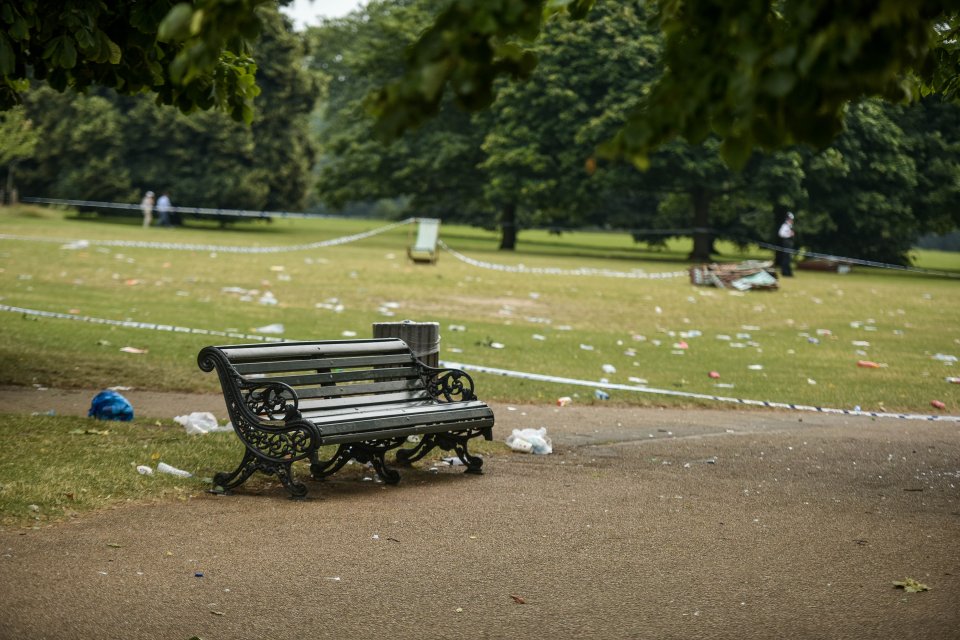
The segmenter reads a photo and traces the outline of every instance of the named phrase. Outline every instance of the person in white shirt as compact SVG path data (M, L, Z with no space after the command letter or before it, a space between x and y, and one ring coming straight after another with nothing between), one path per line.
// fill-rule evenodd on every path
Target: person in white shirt
M154 193L151 191L147 191L140 204L143 214L143 227L146 228L150 227L152 220L152 213L154 205Z
M794 221L794 213L788 212L784 221L781 225L778 232L781 247L787 249L793 249L794 243L793 239L795 234L793 227ZM778 254L780 261L781 275L785 277L792 277L792 260L793 256L791 252L781 251Z

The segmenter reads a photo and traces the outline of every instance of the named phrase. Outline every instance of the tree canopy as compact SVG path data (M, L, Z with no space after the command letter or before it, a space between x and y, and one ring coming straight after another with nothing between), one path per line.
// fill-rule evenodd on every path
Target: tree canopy
M171 0L113 0L109 2L58 3L35 0L0 0L0 111L21 103L21 95L32 79L41 80L60 92L70 87L81 91L91 87L109 87L125 95L151 91L160 103L178 106L183 112L218 107L228 112L236 120L252 121L252 99L260 92L255 81L256 66L248 48L261 29L258 6L277 3L266 0L198 0L176 3Z
M648 90L619 133L605 147L606 154L627 157L640 167L647 168L651 152L677 136L697 144L713 134L722 140L720 151L731 166L743 167L755 148L770 150L804 142L821 149L842 131L844 108L849 102L876 95L894 101L910 100L935 91L954 99L960 90L960 5L954 0L866 0L838 3L832 0L758 0L751 2L727 2L723 0L650 0L654 10L651 18L664 34L663 74ZM372 103L381 133L391 138L435 113L447 88L459 104L470 109L489 107L496 93L498 76L529 77L536 65L536 56L519 42L532 40L543 30L544 21L565 13L578 20L589 14L596 0L459 0L450 4L410 49L405 74L379 91Z

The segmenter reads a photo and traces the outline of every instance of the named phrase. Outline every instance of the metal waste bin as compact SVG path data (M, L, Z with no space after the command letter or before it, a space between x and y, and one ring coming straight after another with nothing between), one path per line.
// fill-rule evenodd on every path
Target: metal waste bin
M399 338L405 341L417 358L429 366L439 367L439 322L415 322L407 319L401 322L376 323L372 325L374 338Z

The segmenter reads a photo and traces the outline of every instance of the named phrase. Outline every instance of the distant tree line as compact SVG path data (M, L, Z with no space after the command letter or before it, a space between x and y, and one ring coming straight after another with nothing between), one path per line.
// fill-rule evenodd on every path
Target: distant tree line
M637 229L637 239L662 243L665 229L695 229L692 259L709 260L714 239L775 242L775 230L789 209L797 214L798 241L819 252L902 263L919 235L945 233L960 226L960 107L931 96L907 107L870 99L848 106L845 130L826 148L791 147L771 154L751 153L737 172L720 160L721 139L708 135L700 145L672 140L650 155L645 172L628 163L604 160L602 151L662 74L663 35L651 19L654 9L645 2L599 2L574 28L559 19L546 23L532 49L539 61L526 82L499 82L493 105L472 115L454 107L451 96L439 103L437 114L386 148L377 141L375 123L364 110L371 95L401 72L405 52L445 2L371 2L364 11L310 30L311 65L324 75L326 91L317 119L322 150L317 165L319 194L330 206L406 195L410 212L485 226L500 225L503 249L514 248L519 230L533 226L562 229L592 226Z
M58 91L40 82L22 94L22 113L38 137L35 147L17 162L16 182L21 194L46 197L138 203L145 191L169 191L175 205L263 210L302 210L307 204L312 186L315 145L309 135L309 119L320 89L314 75L303 68L304 53L302 40L275 8L261 8L262 31L253 48L258 60L259 93L251 125L236 121L224 112L195 110L188 114L160 104L150 94L120 95L110 88L92 87L82 94Z

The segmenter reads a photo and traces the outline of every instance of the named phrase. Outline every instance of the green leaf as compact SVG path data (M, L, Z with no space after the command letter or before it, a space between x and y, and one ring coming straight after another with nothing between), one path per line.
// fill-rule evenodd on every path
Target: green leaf
M186 3L179 3L170 10L159 26L157 34L157 39L162 42L166 42L179 41L187 38L190 34L190 28L193 15L193 11L191 5Z
M893 583L895 587L900 588L909 593L915 593L929 590L928 586L908 577L903 580L905 581L894 581Z

